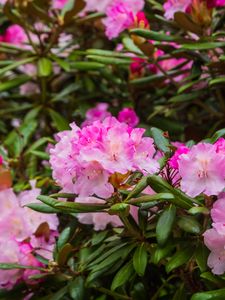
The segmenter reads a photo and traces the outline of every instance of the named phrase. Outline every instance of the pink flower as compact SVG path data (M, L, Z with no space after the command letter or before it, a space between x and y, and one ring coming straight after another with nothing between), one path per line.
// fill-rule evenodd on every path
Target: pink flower
M225 271L225 234L223 235L219 234L216 229L213 228L206 231L203 236L204 236L204 242L211 252L208 258L208 265L212 270L213 273L217 275L222 275Z
M212 209L211 210L211 216L213 220L213 222L218 223L225 223L225 193L221 193L223 194L220 194L219 198L214 204Z
M89 125L90 125L95 121L100 120L98 121L102 121L107 117L111 116L111 113L107 111L109 106L107 103L99 103L93 108L89 109L86 113L86 120L82 123L82 127Z
M177 149L174 154L169 160L168 162L170 167L174 169L178 169L178 162L180 158L180 157L182 154L186 154L188 153L190 149L189 148L184 145L186 144L181 144Z
M96 0L85 0L86 4L86 6L84 10L85 12L89 12L94 11L102 12L104 13L109 5L112 3L112 0L100 0L102 1Z
M189 7L192 3L192 0L168 0L164 3L163 7L165 11L164 15L166 19L173 19L175 13L180 11L182 12L186 12Z
M137 115L133 109L131 108L125 108L119 112L118 116L118 120L121 122L123 122L127 124L131 127L135 127L139 122L139 119Z
M21 45L27 42L27 37L25 32L23 28L20 26L16 24L12 25L10 25L6 30L5 34L3 36L3 40L4 42L16 45Z
M221 154L216 152L216 148L214 145L203 143L199 143L191 148L191 150L186 154L182 154L178 162L180 177L181 175L181 187L182 191L186 192L189 196L194 197L202 193L204 193L209 196L212 195L217 195L224 189L225 185L225 156Z
M130 171L139 171L144 173L148 172L153 173L159 170L159 164L153 157L155 153L155 149L151 138L143 138L144 129L133 128L124 123L119 122L116 118L109 117L102 121L96 121L92 124L79 129L75 124L72 124L72 130L60 133L58 136L60 139L53 149L50 150L50 163L53 170L53 177L65 192L72 192L84 197L96 195L100 197L110 197L114 190L112 186L109 182L110 176L116 172L118 173L125 174Z
M55 9L63 9L66 4L67 4L68 0L53 0L52 8L53 7Z
M107 7L106 12L106 17L103 21L103 22L106 27L106 34L109 39L112 39L118 37L120 33L126 29L128 29L134 22L134 17L137 13L143 9L144 5L144 1L142 0L131 0L123 1L119 0L115 0Z

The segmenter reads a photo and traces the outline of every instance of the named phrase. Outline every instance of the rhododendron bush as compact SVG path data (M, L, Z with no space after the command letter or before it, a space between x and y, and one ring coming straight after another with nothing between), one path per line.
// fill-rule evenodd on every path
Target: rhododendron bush
M220 0L37 0L0 0L0 297L4 300L109 300L189 300L225 300L225 46L225 1Z

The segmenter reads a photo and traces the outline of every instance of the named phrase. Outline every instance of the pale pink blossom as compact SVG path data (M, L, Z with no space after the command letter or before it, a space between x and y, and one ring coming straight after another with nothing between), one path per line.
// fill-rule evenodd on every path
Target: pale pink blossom
M166 19L173 19L175 13L180 11L182 12L186 12L189 7L192 3L192 0L168 0L164 3L163 7L165 12L164 15Z
M209 196L212 195L217 195L224 189L225 185L225 156L222 154L216 152L216 147L213 145L205 143L199 143L191 148L191 150L186 154L182 154L178 162L179 168L179 173L181 177L181 189L185 192L190 196L194 197L202 193L203 193Z
M112 39L118 37L121 32L130 27L134 24L136 14L143 9L144 5L144 1L142 0L131 0L123 1L119 0L115 0L107 7L106 12L106 17L103 21L104 24L106 28L106 34L109 39Z
M102 1L96 0L85 0L86 4L86 5L83 12L91 12L95 11L102 12L104 13L109 5L114 1L112 0L100 0Z
M219 234L217 230L213 228L212 229L208 229L204 234L204 242L211 252L209 256L207 261L208 265L212 270L213 273L217 275L222 275L225 271L225 234L223 235Z
M116 172L118 173L125 174L130 171L139 171L145 173L154 173L158 171L159 165L157 161L153 158L155 151L152 138L143 138L144 129L133 128L124 123L119 122L116 118L109 117L102 121L96 121L92 124L81 129L72 123L72 130L63 132L58 135L59 141L52 150L50 148L50 163L53 170L53 177L65 192L75 193L83 197L96 195L100 197L110 197L114 190L109 181L110 176Z
M125 108L121 110L118 115L118 120L121 122L123 122L127 124L131 127L135 127L139 122L139 119L135 111L131 108Z

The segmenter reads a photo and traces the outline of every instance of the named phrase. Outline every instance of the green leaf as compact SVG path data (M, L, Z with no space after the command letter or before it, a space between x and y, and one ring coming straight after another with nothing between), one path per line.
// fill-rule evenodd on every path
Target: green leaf
M187 93L179 95L174 96L167 101L170 103L178 103L187 102L189 101L198 99L202 93L203 92L198 91L197 92L189 93Z
M132 62L130 58L129 57L124 59L120 58L112 57L114 58L108 57L99 56L91 55L87 55L87 58L91 60L96 61L96 62L108 65L130 65L131 61Z
M193 199L189 197L185 194L179 190L173 187L167 182L162 178L160 176L152 175L153 176L148 176L148 182L149 184L153 189L155 191L158 193L170 193L174 195L174 199L171 199L170 202L181 208L189 209L193 207L193 203L198 204L200 205L201 203L195 199Z
M22 65L30 63L36 60L36 59L35 55L34 57L30 57L16 62L7 66L7 67L1 69L0 72L0 76L6 73L7 72L12 70Z
M50 116L57 130L61 131L68 130L69 128L69 126L68 121L57 112L51 109L49 109Z
M150 30L144 29L133 29L129 31L131 35L132 34L135 34L139 36L143 37L147 39L158 41L178 41L182 38L174 36L165 34L163 33Z
M108 232L106 231L100 231L102 232L94 233L92 238L91 241L93 246L100 244L105 238L106 237Z
M10 80L5 81L7 82L0 83L0 92L1 92L15 88L29 81L30 79L30 77L26 75L20 75L22 76L17 76L17 77Z
M129 280L133 273L133 265L132 261L129 261L128 263L121 268L115 276L112 282L111 289L112 290L114 290L123 285Z
M57 56L52 54L51 57L65 72L69 72L70 70L70 66L69 62L64 59L62 59Z
M225 299L225 288L217 290L215 290L206 292L202 292L194 294L191 298L191 300L220 300Z
M47 77L51 75L52 73L52 64L51 60L50 60L47 58L43 57L38 60L38 76L41 77Z
M37 267L26 265L28 266L16 264L11 263L13 264L7 263L9 264L5 263L0 263L0 269L2 270L6 270L21 269L27 269L36 270L40 270L42 271L46 269L38 267Z
M220 78L213 79L209 81L209 86L217 85L222 84L220 85L224 85L225 81L225 77L218 77Z
M209 255L209 251L203 243L200 243L198 247L196 248L195 255L196 260L201 272L205 272L207 269L207 260Z
M75 300L80 300L84 299L84 293L85 289L84 284L84 280L81 276L77 276L69 285L69 293L72 299Z
M145 246L144 242L143 244L137 247L133 256L133 265L136 272L139 276L144 276L145 270L147 266L148 260L148 254L145 247Z
M200 224L194 217L190 216L180 216L177 223L180 228L186 232L196 234L200 234L201 232L201 226Z
M34 203L30 203L25 206L35 211L48 214L55 213L59 213L60 211L51 207L47 206L49 205Z
M158 265L158 264L161 260L162 259L166 257L171 253L175 246L176 245L172 245L170 244L162 248L161 247L157 247L153 253L151 257L152 264L153 263L157 265Z
M42 159L43 160L49 160L49 154L45 152L36 150L32 150L28 153L35 155L33 156L36 156Z
M134 44L133 40L129 37L124 37L122 40L124 46L128 51L139 55L139 56L143 56L143 52Z
M175 220L176 214L176 208L174 205L170 205L166 210L164 210L162 214L161 214L157 223L156 230L156 235L157 241L160 246L163 246L167 241L169 237L172 230L173 225Z
M187 248L177 251L175 254L169 261L166 265L166 272L168 273L184 264L189 261L193 254L193 247L185 247Z
M82 71L87 71L98 70L104 68L105 68L105 64L100 63L96 62L81 61L78 61L74 62L70 62L70 65L71 69L76 69Z
M99 56L106 57L112 57L110 58L115 57L113 58L117 57L121 58L128 59L127 54L125 53L117 52L108 50L98 49L89 49L85 52L89 55Z
M165 153L169 151L170 150L169 148L170 144L168 139L164 136L164 132L158 128L152 127L151 130L151 134L158 149L162 150Z
M72 234L72 227L70 226L68 227L66 227L61 233L58 239L57 244L57 249L58 251L63 248L64 245L69 242L71 234Z
M193 50L200 50L198 51L204 50L208 50L212 49L221 48L225 47L225 42L197 42L195 41L194 43L184 44L182 45L182 49Z
M125 201L129 201L128 200L135 197L141 193L148 185L148 177L142 177L140 181L138 183L129 194L126 199Z

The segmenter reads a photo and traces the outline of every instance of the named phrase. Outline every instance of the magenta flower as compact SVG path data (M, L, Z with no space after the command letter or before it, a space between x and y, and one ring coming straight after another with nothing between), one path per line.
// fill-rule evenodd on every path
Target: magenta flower
M82 127L89 125L90 125L95 121L102 121L107 117L111 116L111 114L108 110L109 105L106 103L98 103L95 107L88 110L87 109L86 116L86 120L82 123Z
M177 148L177 149L174 154L169 160L168 162L170 167L177 170L178 168L178 162L180 158L180 157L182 154L186 154L188 153L190 149L184 144L180 143L180 144Z
M106 17L103 21L104 24L106 28L106 34L109 39L112 39L118 37L120 33L126 29L127 29L133 24L135 19L134 18L137 13L143 9L144 5L144 1L142 0L131 0L123 1L119 0L115 0L107 7L106 12Z
M3 41L7 43L9 43L15 45L21 45L27 42L27 37L25 32L23 28L20 26L16 24L12 25L10 25L6 30L5 34L3 36Z
M118 116L118 120L121 122L123 122L127 124L131 127L135 127L139 122L139 119L135 111L131 108L125 108L119 112Z
M190 196L194 197L202 193L203 193L209 196L212 195L217 195L224 189L225 185L225 156L222 154L216 152L216 147L213 145L205 143L199 143L191 148L191 150L186 154L182 154L178 162L179 169L179 173L181 177L181 189L185 192Z

